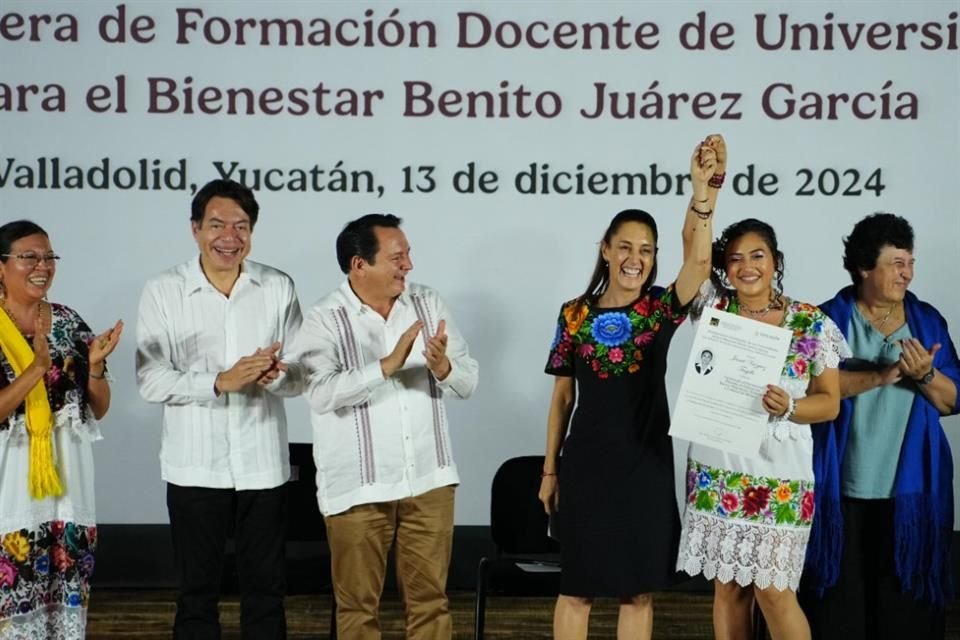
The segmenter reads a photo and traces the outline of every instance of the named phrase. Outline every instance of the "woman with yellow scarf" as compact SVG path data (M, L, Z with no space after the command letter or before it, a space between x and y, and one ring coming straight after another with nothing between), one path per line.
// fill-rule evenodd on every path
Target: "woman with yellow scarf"
M97 536L95 520L92 442L100 438L96 421L104 416L111 402L106 370L106 357L114 350L122 332L122 322L96 337L76 312L65 306L45 301L59 261L44 230L34 223L22 220L0 226L0 445L0 638L83 638Z

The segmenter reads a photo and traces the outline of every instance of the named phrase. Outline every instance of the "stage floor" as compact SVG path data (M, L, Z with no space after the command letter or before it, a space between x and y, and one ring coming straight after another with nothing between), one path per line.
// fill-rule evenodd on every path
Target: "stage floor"
M88 639L109 639L166 640L170 638L174 607L174 593L169 591L137 590L114 591L94 589L89 614ZM545 640L551 637L552 598L491 597L488 602L486 637L491 640ZM654 638L662 640L711 640L713 636L711 622L711 595L701 593L666 593L655 596L655 619ZM290 595L286 601L289 639L318 639L328 637L330 618L330 594ZM451 595L456 640L466 640L473 637L473 592L456 592ZM598 601L591 619L590 639L615 639L617 607L615 601ZM395 594L388 593L383 601L381 622L384 640L400 640L404 637L402 611ZM227 596L220 607L225 640L239 637L239 606L236 596ZM960 640L960 606L955 602L949 606L946 640Z

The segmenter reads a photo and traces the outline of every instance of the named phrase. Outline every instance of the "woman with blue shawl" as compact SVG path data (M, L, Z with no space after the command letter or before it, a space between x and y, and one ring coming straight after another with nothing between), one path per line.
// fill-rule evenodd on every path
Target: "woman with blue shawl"
M821 307L843 331L854 356L844 362L840 380L843 402L837 419L814 428L815 446L816 508L804 575L804 603L816 639L856 640L944 638L944 600L950 593L950 543L953 521L952 458L939 418L956 413L960 363L942 314L907 290L914 276L913 229L904 218L880 212L860 220L845 241L844 266L854 282Z

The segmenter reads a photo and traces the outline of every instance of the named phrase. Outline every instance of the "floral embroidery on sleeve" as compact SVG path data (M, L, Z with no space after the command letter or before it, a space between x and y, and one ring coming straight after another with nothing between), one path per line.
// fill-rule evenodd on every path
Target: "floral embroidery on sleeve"
M572 335L579 329L589 311L585 304L578 305L576 301L567 303L563 306L559 315L554 336L545 370L549 374L565 376L573 375L574 366L573 357L574 352Z
M582 302L574 301L564 305L562 309L561 316L566 322L565 327L569 335L575 335L582 324L589 314L589 309L588 305Z
M688 314L690 308L689 304L685 307L680 305L675 293L674 285L672 284L660 292L659 301L664 311L664 318L669 321L677 325L681 324Z
M793 335L784 368L783 373L786 377L808 380L812 377L820 375L829 364L822 356L825 322L829 321L821 310L813 305L801 302L795 302L790 305L785 326L792 331Z

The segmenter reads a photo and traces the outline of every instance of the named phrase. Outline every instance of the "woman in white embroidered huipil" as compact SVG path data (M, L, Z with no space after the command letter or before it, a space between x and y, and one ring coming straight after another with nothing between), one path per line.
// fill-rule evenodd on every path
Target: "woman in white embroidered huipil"
M814 481L810 424L834 418L840 408L838 362L847 348L837 327L816 307L782 295L783 260L773 228L759 220L747 219L728 227L714 246L712 279L704 282L692 314L696 319L707 305L794 332L779 384L769 386L761 401L770 418L758 459L736 456L700 444L691 445L688 462L687 497L677 568L692 575L700 573L715 583L714 625L717 638L751 638L751 609L755 597L775 639L810 639L810 629L796 598L813 513Z
M0 226L0 456L0 640L79 640L85 637L86 613L97 538L95 520L92 442L101 437L95 421L105 414L111 401L104 360L115 348L123 327L121 323L96 337L74 310L44 299L54 279L57 256L52 250L48 236L36 223L20 220Z

